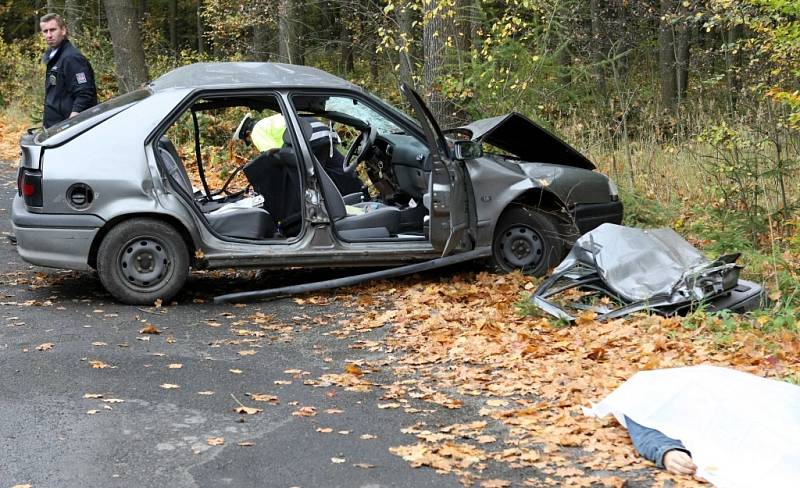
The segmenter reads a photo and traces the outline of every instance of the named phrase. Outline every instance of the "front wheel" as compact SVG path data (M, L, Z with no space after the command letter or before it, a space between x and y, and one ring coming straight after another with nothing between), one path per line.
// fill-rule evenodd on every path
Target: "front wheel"
M126 304L145 305L153 304L157 300L168 301L178 293L185 283L189 270L189 254L181 236L171 225L158 220L146 218L136 218L121 223L112 228L102 241L98 250L97 269L102 285L117 299Z
M523 273L541 277L551 268L557 265L563 254L563 241L558 232L558 227L554 218L536 209L523 206L509 208L501 217L496 227L492 249L492 260L494 265L502 271L509 272L520 269Z

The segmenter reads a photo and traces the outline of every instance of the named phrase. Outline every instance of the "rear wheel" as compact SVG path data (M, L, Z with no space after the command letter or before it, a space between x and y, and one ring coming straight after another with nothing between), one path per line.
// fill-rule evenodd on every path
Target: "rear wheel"
M542 277L551 268L557 265L563 254L564 247L555 218L548 215L539 210L524 206L516 206L505 211L498 222L493 240L492 255L494 265L502 271L510 272L516 270L520 270L524 273Z
M144 218L136 218L121 223L112 228L103 239L98 250L97 269L102 285L118 300L127 304L148 305L159 299L166 301L171 299L184 286L189 270L189 255L181 235L170 225L159 220Z

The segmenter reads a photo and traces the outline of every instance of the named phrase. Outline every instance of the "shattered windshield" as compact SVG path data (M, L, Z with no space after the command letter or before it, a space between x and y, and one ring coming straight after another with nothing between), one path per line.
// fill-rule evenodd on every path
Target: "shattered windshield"
M379 133L389 133L400 134L404 132L400 127L380 113L365 104L354 98L346 97L329 97L325 104L325 111L342 113L362 121L377 129Z

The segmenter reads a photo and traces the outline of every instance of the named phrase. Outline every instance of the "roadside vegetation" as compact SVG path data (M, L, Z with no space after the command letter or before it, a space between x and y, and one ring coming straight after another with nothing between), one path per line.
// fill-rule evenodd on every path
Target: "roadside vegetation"
M461 408L449 395L479 396L487 405L481 416L503 423L511 433L505 453L489 455L450 441L450 432L413 432L421 442L396 451L413 464L456 472L466 481L474 480L486 458L538 468L582 487L604 480L592 478L591 470L642 466L618 428L607 422L582 418L578 407L600 399L636 370L712 362L800 384L800 185L800 4L791 0L651 0L632 2L605 0L519 0L495 2L477 0L273 2L277 7L260 2L158 0L135 11L148 79L187 63L208 60L273 60L313 65L344 77L398 103L397 81L411 81L424 91L444 126L516 110L548 126L589 157L620 186L628 226L673 228L710 256L742 251L743 277L764 284L771 302L766 308L743 316L698 310L686 318L669 319L641 316L600 325L588 314L572 327L546 319L528 305L527 297L537 283L517 275L468 274L452 282L413 279L359 290L361 307L368 310L380 302L389 313L349 324L354 334L392 322L396 327L383 347L405 354L395 372L415 386L385 385L393 401L421 391L446 408ZM45 6L12 1L0 8L0 158L15 164L21 130L39 124L44 71L39 59L46 46L32 29ZM124 91L101 1L51 2L79 27L73 38L95 67L101 101ZM221 173L238 159L222 142L207 158ZM575 465L569 447L592 448L578 471L559 471ZM345 385L362 380L364 371L352 369L327 380ZM546 401L535 407L520 399L535 391ZM219 134L230 135L234 127L219 127ZM523 449L536 444L536 457Z

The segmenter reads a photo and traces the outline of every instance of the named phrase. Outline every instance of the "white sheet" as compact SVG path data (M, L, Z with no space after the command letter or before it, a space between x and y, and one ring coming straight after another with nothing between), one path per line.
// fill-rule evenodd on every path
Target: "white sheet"
M668 436L682 441L691 452L701 477L722 488L785 487L800 488L800 387L785 382L767 379L730 369L710 365L638 372L598 404L583 410L586 414L602 417L611 413L624 425L624 414L642 425L660 430Z

